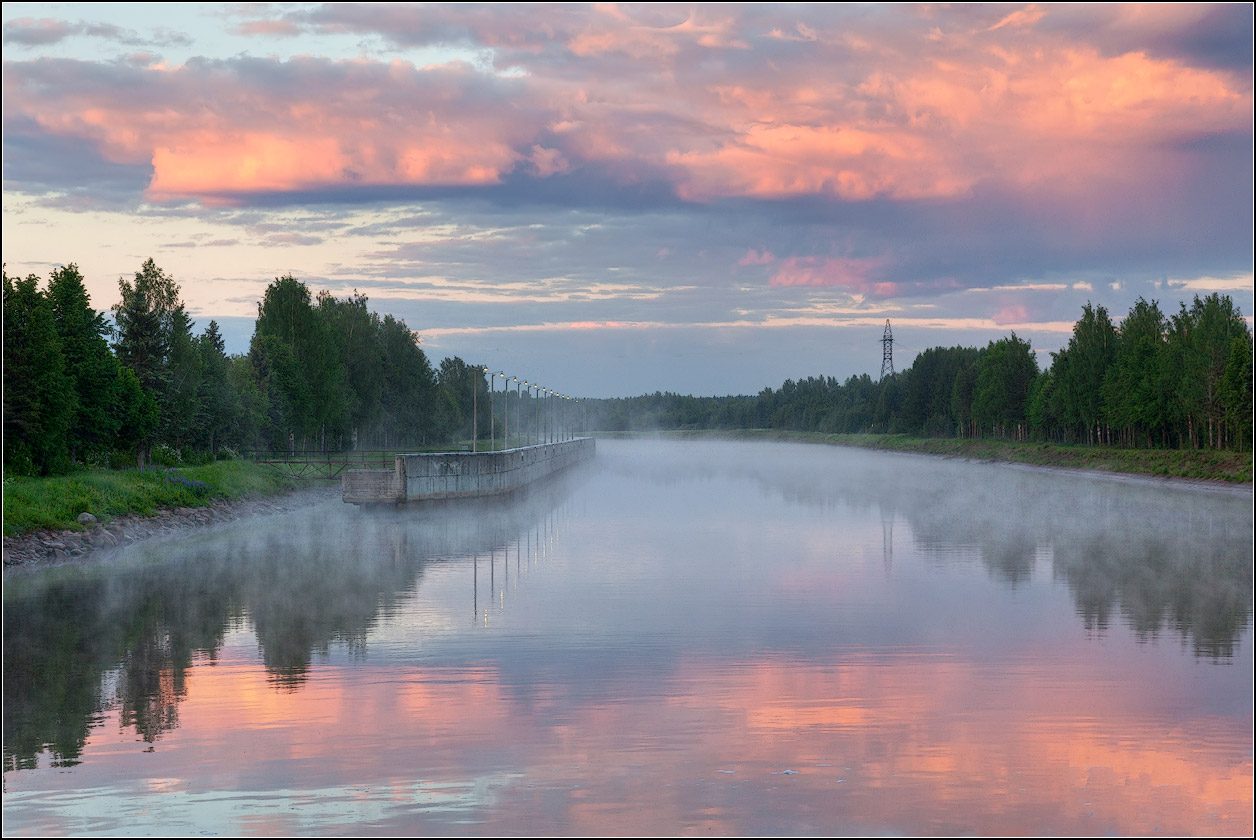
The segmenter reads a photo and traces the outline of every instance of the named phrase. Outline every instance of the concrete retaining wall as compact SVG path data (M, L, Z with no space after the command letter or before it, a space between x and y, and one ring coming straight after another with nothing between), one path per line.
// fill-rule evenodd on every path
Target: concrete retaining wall
M342 498L346 503L365 504L490 496L510 492L592 456L595 450L594 439L580 438L573 440L492 452L471 453L467 452L397 455L394 470L351 470L344 473L342 479Z

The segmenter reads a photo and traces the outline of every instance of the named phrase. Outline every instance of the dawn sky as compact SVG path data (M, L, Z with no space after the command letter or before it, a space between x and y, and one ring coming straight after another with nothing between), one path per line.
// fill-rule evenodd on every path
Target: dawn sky
M367 294L372 309L405 319L433 361L455 354L578 396L626 396L660 389L699 394L753 393L805 375L879 374L884 320L894 322L897 368L931 345L982 345L1016 330L1048 366L1088 299L1120 319L1140 295L1167 311L1213 290L1230 295L1250 322L1253 308L1253 13L1250 4L1131 6L625 5L3 4L3 259L11 277L78 263L97 309L117 302L117 282L151 256L178 281L200 331L211 317L223 324L230 352L246 352L258 300L274 277L290 272L316 290Z

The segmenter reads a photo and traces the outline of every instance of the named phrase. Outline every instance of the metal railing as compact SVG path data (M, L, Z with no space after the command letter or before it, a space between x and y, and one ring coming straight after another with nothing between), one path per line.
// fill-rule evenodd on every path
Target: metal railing
M272 466L290 476L298 479L321 480L337 479L345 469L390 469L394 467L396 454L402 450L390 449L386 450L355 450L340 452L325 452L314 450L273 451L269 450L246 450L240 453L242 457L253 462Z

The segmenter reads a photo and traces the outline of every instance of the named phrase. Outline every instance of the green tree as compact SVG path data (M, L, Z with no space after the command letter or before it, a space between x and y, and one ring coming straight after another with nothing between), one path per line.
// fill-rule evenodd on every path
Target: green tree
M380 429L384 445L411 443L424 443L440 434L435 372L419 345L418 338L403 322L387 314L380 324L379 337L382 359L382 376Z
M271 445L272 441L269 435L269 420L271 408L267 393L259 381L257 370L248 355L235 355L228 358L227 377L233 396L237 400L238 410L227 436L233 444L250 450Z
M1107 415L1114 425L1123 429L1126 443L1133 444L1142 439L1149 446L1153 445L1154 437L1165 424L1165 413L1157 384L1165 340L1166 322L1156 301L1149 302L1140 297L1120 325L1117 334L1116 351L1103 385L1103 395Z
M338 365L344 372L344 381L333 383L345 389L340 397L345 409L338 417L328 417L338 438L347 432L355 449L360 435L376 427L380 416L383 387L383 361L380 343L380 318L367 309L367 297L354 291L353 296L338 300L325 291L318 295L317 313L322 320L338 351Z
M189 377L184 363L189 355L183 341L191 331L175 280L148 258L130 282L123 278L119 279L120 300L113 308L116 331L115 352L120 364L134 371L141 386L152 395L159 409L159 419L156 431L157 440L164 435L178 435L179 424L194 422L180 413L186 408L184 399ZM138 458L142 465L154 440L150 437L141 447ZM181 366L178 371L172 369L171 358L173 349Z
M983 350L978 350L976 356L972 364L959 370L956 375L952 389L951 402L952 416L955 418L960 437L975 437L980 433L973 414L973 395Z
M1082 317L1074 324L1073 335L1066 348L1068 364L1055 372L1055 379L1063 404L1063 414L1066 421L1074 424L1089 443L1103 442L1105 427L1103 382L1116 353L1116 333L1106 310L1103 306L1094 307L1088 302L1084 305Z
M213 452L224 446L242 446L242 440L235 434L241 409L239 395L232 386L229 375L230 362L225 352L225 344L216 321L211 320L204 333L195 340L195 347L200 359L200 377L197 401L200 410L196 432L198 446Z
M1241 335L1234 337L1231 343L1231 351L1221 385L1221 395L1225 410L1224 420L1229 430L1229 437L1235 449L1250 451L1253 445L1253 343L1251 331L1243 330Z
M1225 406L1222 395L1222 385L1234 338L1246 334L1246 325L1230 297L1214 293L1201 300L1197 294L1189 310L1184 303L1171 320L1166 351L1166 364L1161 368L1166 386L1175 392L1180 411L1177 419L1185 425L1184 436L1193 448L1205 443L1210 447L1219 448L1225 445Z
M972 404L972 417L977 427L1002 437L1012 436L1024 440L1027 430L1029 392L1038 372L1031 346L1012 332L1010 337L991 342L977 364L977 374L973 389Z
M347 428L353 394L339 346L327 318L320 316L312 304L309 288L289 274L269 285L259 306L259 313L249 354L269 403L272 445L294 449L299 438L302 449L314 444L326 449L329 432L333 439Z
M73 380L66 372L66 365L57 333L51 304L38 288L38 278L34 275L14 281L3 275L4 395L4 467L20 474L48 474L69 468L68 436L77 406Z
M481 365L469 365L458 356L442 359L437 378L439 392L438 399L440 425L443 435L447 438L471 437L473 406L478 410L476 430L482 437L489 437L488 385Z
M129 368L118 365L113 389L117 397L118 427L113 445L116 449L135 452L138 467L144 467L145 454L150 448L160 420L160 411L155 398L150 391L143 388L135 372Z
M110 350L106 336L111 332L104 315L91 307L82 276L75 264L71 263L52 272L47 292L58 336L65 359L67 372L74 384L77 407L72 420L68 438L71 459L92 452L101 453L112 446L119 422L116 389L118 362Z
M169 375L166 398L162 406L161 437L179 450L195 447L198 432L205 422L200 396L203 367L202 355L192 334L193 324L182 307L178 306L171 319L168 365Z
M975 364L978 353L975 348L954 347L950 348L937 347L924 350L914 361L904 382L901 419L905 429L919 434L948 436L954 434L958 419L953 411L953 395L956 378L961 371Z
M168 361L176 311L182 308L179 298L179 290L173 279L148 258L132 282L119 278L120 302L113 306L117 338L115 348L119 362L135 372L142 386L151 391L160 403L168 387L170 376Z

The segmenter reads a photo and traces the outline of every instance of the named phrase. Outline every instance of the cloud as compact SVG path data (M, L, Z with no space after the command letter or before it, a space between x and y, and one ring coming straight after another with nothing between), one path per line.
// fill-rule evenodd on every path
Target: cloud
M1168 280L1168 284L1176 288L1193 291L1210 292L1243 291L1252 291L1254 280L1252 273L1240 273L1227 277L1201 277L1172 279Z
M312 245L322 243L324 238L315 236L301 234L293 232L287 232L285 233L274 233L266 237L267 244L276 245Z
M1035 4L1031 4L1023 8L1010 13L983 31L990 32L995 31L1004 27L1024 27L1031 26L1041 20L1047 14Z
M143 37L133 30L125 29L112 24L80 21L76 23L50 18L19 18L5 22L3 29L3 44L23 47L36 47L52 45L73 37L82 37L113 41L129 46L185 46L191 44L191 39L182 33L158 27L150 37Z
M774 255L769 251L765 250L761 253L753 249L748 249L746 253L738 262L738 266L763 265L772 263L775 259Z
M885 257L844 258L790 257L784 260L769 282L774 286L838 286L857 294L882 298L895 296L899 290L895 283L878 279L889 262Z
M65 21L47 18L38 19L28 18L22 18L5 22L3 29L3 44L30 46L41 46L55 43L77 33L79 28Z
M73 212L108 249L128 238L101 224L103 210L123 210L143 219L144 253L166 248L184 275L195 271L194 243L236 242L213 253L239 262L233 276L286 272L289 263L341 293L359 284L411 313L409 322L484 327L547 323L773 325L848 326L841 309L870 317L931 316L919 329L997 331L1004 325L1072 323L1088 294L1117 313L1149 278L1173 277L1177 295L1251 276L1252 91L1249 56L1230 33L1251 34L1249 7L1003 6L517 6L331 4L233 7L223 15L237 35L286 36L285 48L319 50L334 41L356 58L220 56L167 64L151 53L99 60L38 57L38 46L90 35L81 23L25 19L6 29L4 146L7 231L39 210L63 221ZM93 35L111 45L135 33L104 23Z
M994 323L1002 326L1023 324L1029 321L1030 317L1026 306L1018 304L1010 304L1002 308L991 317Z
M293 37L301 34L302 30L300 26L293 21L282 19L271 19L267 20L255 20L242 22L230 30L240 35L266 37Z
M458 7L334 7L299 10L240 26L298 31L373 33L399 44L429 45L451 40L491 49L496 68L518 67L523 75L508 76L459 63L418 67L404 60L196 59L178 67L132 68L128 78L88 62L18 62L6 66L6 110L37 123L49 134L91 140L108 159L152 164L149 199L249 200L251 195L322 190L349 196L364 188L481 188L522 178L525 183L586 170L601 172L622 188L661 179L682 202L812 196L842 202L963 198L990 180L1017 191L1050 190L1077 199L1095 192L1095 180L1117 183L1162 156L1165 145L1227 132L1249 132L1251 93L1225 73L1135 51L1110 56L1094 45L996 23L994 31L934 43L916 31L864 31L874 56L854 54L848 44L862 21L840 43L821 12L805 26L814 38L794 55L774 51L777 40L763 36L763 10L532 8L525 12ZM48 22L14 30L13 38L63 38L69 26ZM101 37L126 37L101 24Z

